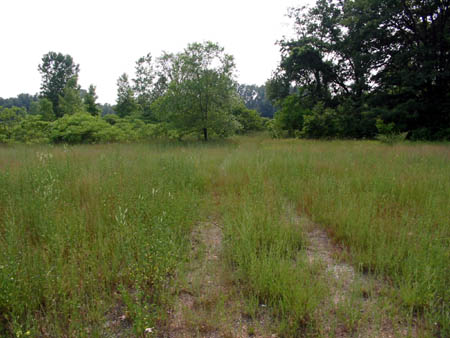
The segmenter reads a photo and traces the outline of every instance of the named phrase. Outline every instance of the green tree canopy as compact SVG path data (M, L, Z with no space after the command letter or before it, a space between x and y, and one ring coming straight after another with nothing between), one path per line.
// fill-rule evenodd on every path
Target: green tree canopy
M219 135L227 135L239 125L231 113L232 105L235 93L235 83L233 78L235 67L233 56L224 53L224 49L214 42L190 43L183 52L176 54L164 54L162 59L165 76L169 81L166 94L157 102L158 109L163 113L161 117L172 123L182 134L193 133L201 133L205 141L207 141L210 130Z
M155 98L154 95L154 81L156 77L154 67L152 61L152 57L150 53L140 58L136 61L135 72L136 76L133 80L134 85L133 86L134 92L136 95L136 99L142 110L143 115L146 119L151 120L151 105Z
M364 116L370 116L367 111L377 111L380 117L399 126L401 130L415 133L424 128L430 137L450 136L450 42L450 0L340 0L317 0L313 7L291 8L290 15L294 21L297 35L296 39L284 39L279 42L282 58L278 68L266 85L270 98L282 104L284 98L301 88L302 94L297 96L306 108L311 109L320 102L333 109L340 107L346 121L352 121L352 132L346 136L355 137L369 136L363 130L373 130L373 128L362 128Z
M52 121L56 118L55 117L53 109L53 105L51 101L49 99L45 98L40 98L37 102L33 102L30 108L30 113L34 115L41 115L43 120L46 121Z
M44 97L48 99L52 102L54 111L56 116L61 118L62 114L60 106L60 98L64 96L64 90L69 80L77 76L79 72L79 65L74 63L73 58L69 55L63 55L62 53L50 52L42 56L42 62L39 66L38 69L42 76L41 89L41 97Z
M85 108L83 104L83 101L80 94L80 87L77 83L77 78L75 76L68 80L62 94L59 98L59 106L60 104L59 110L61 115L69 114L69 115L85 111Z
M118 89L117 90L117 99L115 109L114 109L120 117L130 116L131 115L140 112L140 107L136 101L134 92L130 84L128 76L125 72L119 78L117 82Z
M85 106L85 110L93 116L97 116L101 113L101 109L99 105L96 101L97 101L98 97L96 93L96 88L94 85L90 85L88 90L86 94L84 95L83 100Z

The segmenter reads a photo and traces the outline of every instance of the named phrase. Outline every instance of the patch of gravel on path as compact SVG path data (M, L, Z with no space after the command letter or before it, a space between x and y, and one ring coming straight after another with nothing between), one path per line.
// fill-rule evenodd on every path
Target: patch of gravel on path
M308 243L306 250L307 259L312 264L319 264L323 266L323 270L329 283L331 297L330 301L321 308L319 317L323 320L324 332L337 337L420 337L415 326L409 327L393 313L388 300L383 294L388 286L381 281L372 276L355 271L353 266L337 258L340 250L334 244L326 231L306 217L295 216L298 224L302 226ZM346 317L347 313L355 315L355 318Z
M191 234L191 254L189 265L176 300L175 305L169 316L168 326L160 336L166 338L208 337L212 338L251 337L275 337L277 336L263 332L263 326L260 322L256 323L245 314L243 300L236 292L235 287L227 277L221 256L223 233L218 223L213 220L199 224Z

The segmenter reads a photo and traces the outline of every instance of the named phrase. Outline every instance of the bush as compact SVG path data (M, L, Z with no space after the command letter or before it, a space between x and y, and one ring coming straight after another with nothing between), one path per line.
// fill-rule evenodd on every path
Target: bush
M29 144L46 144L50 142L51 123L43 120L41 115L28 115L20 121L20 123L15 126L12 133L11 138L13 141Z
M450 128L444 128L437 131L433 131L428 128L423 127L411 131L411 133L409 137L411 140L431 140L446 141L450 141Z
M276 127L287 131L287 137L293 137L296 130L302 130L304 121L304 116L310 113L310 109L302 104L302 99L296 94L292 94L284 99L282 103L282 107L279 111L275 113Z
M79 112L72 114L66 114L60 118L52 121L48 112L42 111L40 105L49 109L48 100L42 99L33 106L33 114L27 114L24 109L15 107L11 108L0 107L0 143L56 143L81 144L119 142L135 142L161 138L179 140L187 135L198 134L202 131L197 128L179 128L172 122L164 122L148 124L136 116L129 116L122 118L115 114L108 114L103 117L92 115L86 112ZM241 114L237 117L233 115L215 111L214 123L207 127L211 135L218 137L227 137L244 130L259 130L263 128L263 120L255 111L245 110L245 114ZM245 122L246 128L241 124L240 120Z
M328 108L324 108L324 103L319 103L312 109L311 113L304 115L303 127L301 131L300 136L306 138L333 138L337 137L341 135L340 120L338 115L334 109Z
M50 138L53 143L67 143L71 144L88 143L94 143L118 141L122 139L122 135L119 129L109 124L104 120L98 117L96 117L84 112L71 115L65 115L61 118L53 122Z
M247 133L253 131L260 131L264 129L264 121L256 110L248 109L243 103L235 106L232 110L232 114L239 123L241 127L239 128L233 128L238 130L239 133Z
M380 134L376 136L376 139L383 143L391 145L401 142L405 140L408 134L408 132L403 132L405 133L398 133L388 134L386 135Z
M166 123L152 124L146 124L141 120L136 118L130 117L121 118L117 115L109 114L103 118L91 115L87 113L79 113L72 115L66 115L53 123L53 127L50 140L54 143L68 143L72 144L81 143L97 143L120 142L133 142L159 138L179 139L181 136Z
M19 125L22 120L26 115L25 109L16 107L8 108L4 108L0 106L0 143L11 143L15 141L13 136L15 128Z
M343 101L336 107L336 111L339 117L340 133L340 137L353 139L368 138L375 138L377 131L375 124L376 118L390 113L384 109L376 108L372 108L367 105L362 105L349 99Z
M376 137L380 142L391 145L405 140L409 132L405 132L401 133L395 131L395 123L392 122L388 124L383 122L383 120L377 118L376 122L376 126L378 130L379 134Z
M211 134L220 137L228 137L237 133L243 131L243 126L236 117L230 114L218 114L214 122L214 125L211 126L210 131L213 133Z
M281 138L285 136L285 133L283 129L282 128L280 121L277 119L273 119L266 122L266 127L270 134L272 138L276 139Z

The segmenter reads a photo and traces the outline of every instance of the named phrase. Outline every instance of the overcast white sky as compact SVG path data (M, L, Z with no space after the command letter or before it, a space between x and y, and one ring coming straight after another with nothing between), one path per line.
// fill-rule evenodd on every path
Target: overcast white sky
M33 94L39 91L41 78L37 68L44 54L53 51L71 55L80 66L79 82L84 89L91 84L96 85L99 102L114 103L116 98L116 80L124 71L133 76L135 60L149 52L156 58L162 51L179 52L189 43L211 40L225 47L225 51L235 57L239 83L263 84L275 68L279 59L279 51L275 41L292 32L292 22L285 16L289 7L310 4L315 0L122 0L0 0L0 42L2 47L0 53L0 97L6 98L23 93Z

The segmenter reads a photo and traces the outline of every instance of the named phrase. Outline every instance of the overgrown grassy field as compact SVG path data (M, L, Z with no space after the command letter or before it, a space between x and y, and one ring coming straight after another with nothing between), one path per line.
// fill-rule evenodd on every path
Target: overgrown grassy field
M322 335L322 307L330 296L327 280L319 272L321 267L306 260L307 231L299 220L306 217L326 231L339 249L339 258L350 263L362 274L376 277L392 291L385 294L393 308L392 313L403 317L407 326L419 326L423 335L450 335L450 295L450 149L449 145L407 144L389 146L367 141L331 141L270 140L261 136L237 138L227 142L204 144L171 144L109 145L62 147L0 147L0 336L115 336L117 328L110 323L121 315L124 325L118 329L135 336L156 334L166 320L177 273L188 258L190 232L211 214L219 215L224 237L224 261L228 266L236 288L242 291L250 316L257 316L262 304L273 318L275 331L283 336ZM362 323L355 308L343 308L342 320L354 319L346 325L350 335Z

